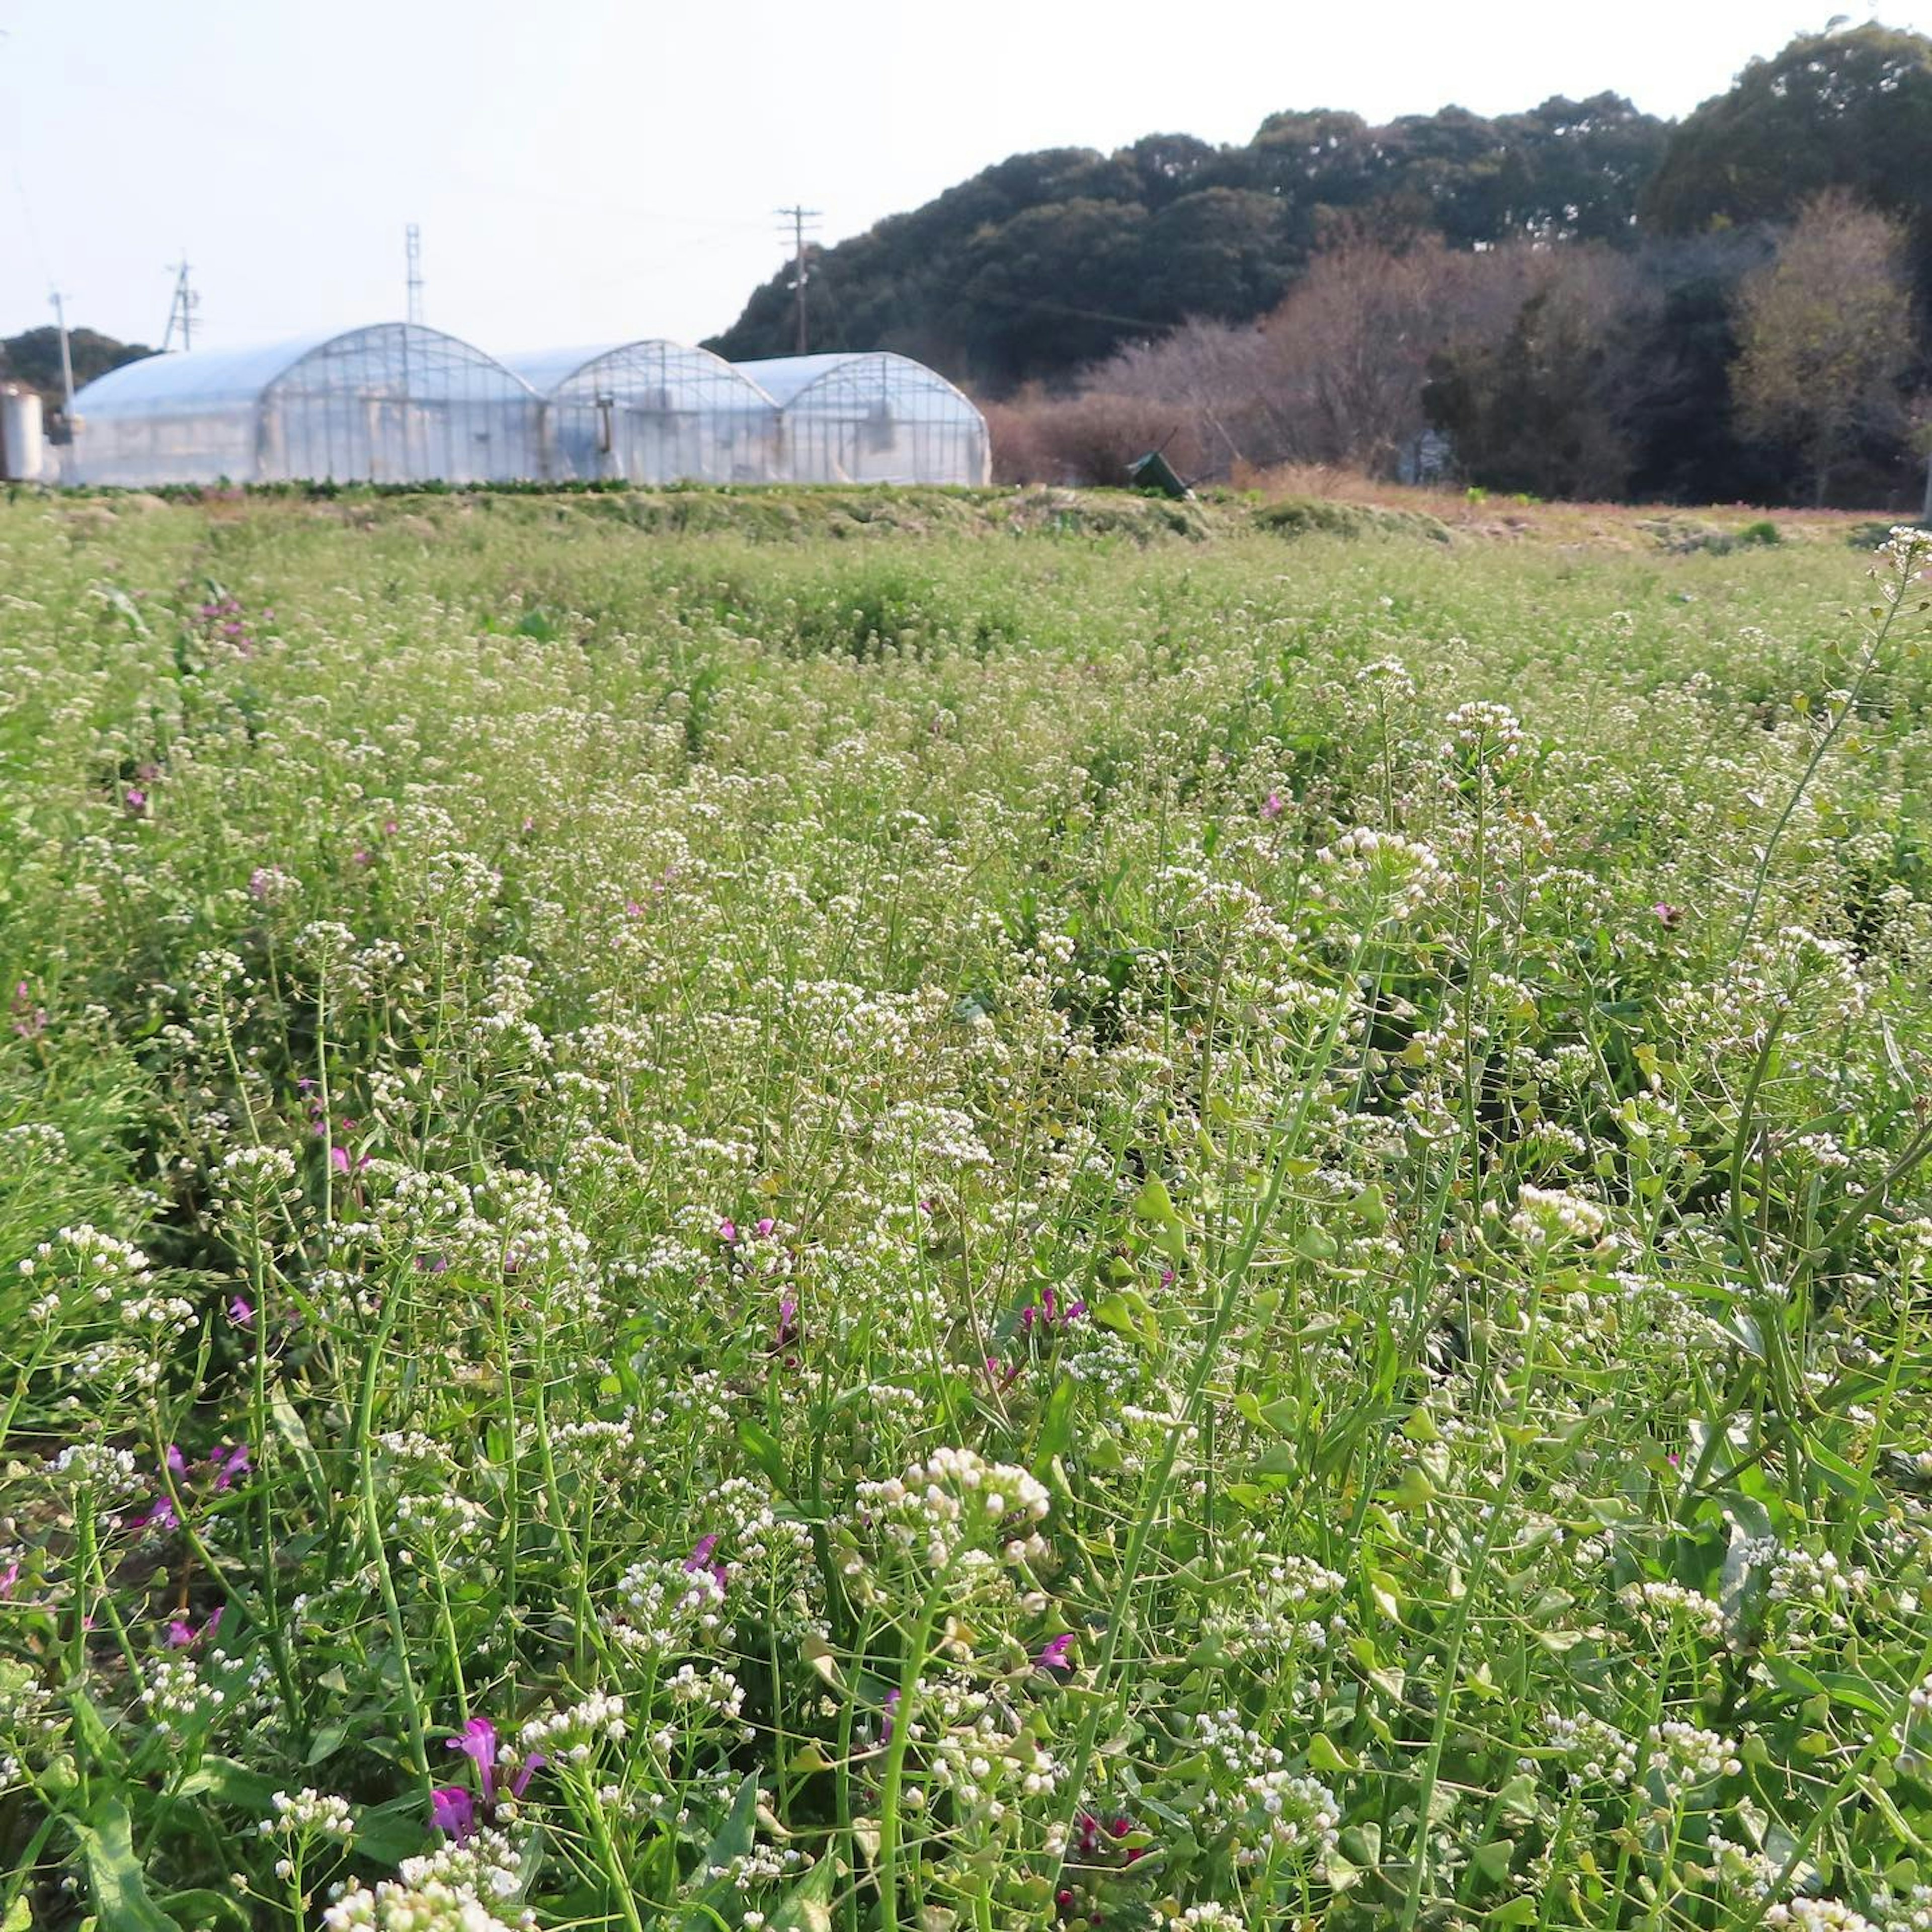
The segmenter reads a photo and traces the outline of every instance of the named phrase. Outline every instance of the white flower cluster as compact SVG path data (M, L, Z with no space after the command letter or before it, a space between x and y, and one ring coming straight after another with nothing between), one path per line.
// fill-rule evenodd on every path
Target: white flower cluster
M430 1876L415 1883L401 1878L380 1882L374 1889L356 1885L323 1912L322 1922L328 1932L514 1932L514 1929L482 1900L472 1886Z
M281 1834L291 1838L314 1836L346 1843L354 1834L354 1821L348 1801L337 1795L321 1793L311 1787L304 1787L294 1794L278 1790L271 1798L273 1815L257 1823L257 1834L264 1838Z
M1460 705L1450 713L1444 722L1452 736L1447 752L1483 750L1492 755L1512 754L1521 743L1522 731L1520 719L1507 704L1477 699Z
M1567 1715L1546 1708L1541 1718L1543 1732L1549 1746L1562 1752L1568 1761L1568 1780L1573 1786L1607 1784L1616 1789L1627 1786L1636 1769L1634 1742L1610 1724L1586 1712Z
M520 1758L524 1760L539 1750L554 1762L586 1762L599 1740L621 1741L626 1733L623 1697L598 1693L562 1711L536 1717L524 1724L518 1736Z
M1232 1791L1216 1784L1204 1795L1202 1810L1232 1832L1237 1862L1250 1865L1281 1850L1312 1852L1318 1862L1334 1847L1338 1834L1340 1808L1334 1793L1312 1778L1288 1771L1282 1750L1243 1724L1239 1710L1232 1708L1197 1714L1193 1722L1197 1745L1238 1781Z
M1763 1924L1774 1928L1792 1928L1792 1932L1880 1932L1871 1920L1849 1906L1834 1900L1798 1898L1773 1905L1765 1913Z
M1044 1542L1034 1527L1048 1514L1051 1501L1045 1488L1027 1472L1014 1466L988 1462L973 1450L942 1447L934 1450L926 1462L911 1465L903 1478L859 1484L857 1518L880 1527L887 1541L908 1555L920 1556L934 1571L944 1570L964 1554L998 1540L1007 1561L1018 1564L1044 1555Z
M96 1504L109 1508L136 1495L142 1487L136 1460L130 1451L97 1443L82 1443L66 1448L45 1466L49 1474L62 1486L92 1490Z
M1736 1776L1742 1768L1735 1740L1682 1720L1668 1720L1649 1729L1648 1737L1652 1762L1660 1772L1668 1790L1679 1796L1724 1776Z
M1672 1582L1648 1581L1627 1586L1618 1595L1622 1605L1654 1629L1681 1619L1704 1640L1722 1644L1725 1637L1725 1622L1721 1606L1700 1592Z
M1606 1212L1600 1204L1562 1190L1544 1190L1526 1181L1519 1190L1518 1204L1508 1222L1510 1234L1528 1246L1538 1248L1568 1240L1593 1246L1602 1240L1609 1222Z
M287 1185L296 1178L296 1162L292 1153L281 1147L244 1145L233 1148L222 1157L217 1172L219 1183L226 1191L238 1193L270 1190Z
M605 1628L620 1647L633 1652L673 1651L725 1631L726 1588L706 1564L689 1569L675 1560L651 1559L632 1564L624 1572L616 1586L621 1607L606 1614Z
M153 1659L148 1666L147 1679L139 1694L140 1702L154 1721L157 1732L168 1735L178 1723L193 1721L206 1706L219 1707L227 1701L224 1690L203 1683L194 1661L184 1654Z

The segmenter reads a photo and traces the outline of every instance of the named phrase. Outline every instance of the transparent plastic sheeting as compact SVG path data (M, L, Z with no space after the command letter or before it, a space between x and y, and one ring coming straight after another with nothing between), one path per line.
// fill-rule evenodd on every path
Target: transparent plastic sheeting
M386 324L248 350L204 351L149 358L104 375L76 396L73 480L120 485L320 479L387 482L622 479L640 484L768 481L982 484L990 473L985 421L962 392L922 365L892 353L824 355L733 365L706 352L656 340L525 354L506 364L443 333L412 324Z
M508 366L544 398L544 477L552 480L622 479L637 484L768 482L778 479L779 414L771 398L754 382L711 352L657 339L586 348L536 352L508 358Z
M968 398L934 370L891 352L813 355L749 362L735 365L771 398L782 411L782 466L787 478L794 482L983 484L990 480L990 446L984 418Z
M156 356L123 366L88 385L76 397L76 473L80 482L128 484L323 479L385 482L508 480L540 475L542 403L529 385L491 358L457 339L416 324L385 324L260 348Z

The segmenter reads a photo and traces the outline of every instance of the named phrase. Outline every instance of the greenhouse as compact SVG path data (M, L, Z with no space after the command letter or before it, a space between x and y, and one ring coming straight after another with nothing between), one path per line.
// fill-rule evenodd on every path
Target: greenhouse
M528 384L482 352L443 333L416 324L386 324L313 336L265 347L158 356L122 366L90 383L77 394L74 481L140 486L169 483L256 482L299 479L388 482L508 480L540 475L542 404Z
M990 478L990 444L984 418L966 396L934 371L896 352L820 354L749 362L736 366L776 402L782 412L782 475L795 482L985 484Z
M555 481L620 479L643 485L684 482L721 483L771 481L776 475L779 416L770 398L728 363L709 352L653 338L598 347L536 352L508 358L508 363L544 400L542 475Z

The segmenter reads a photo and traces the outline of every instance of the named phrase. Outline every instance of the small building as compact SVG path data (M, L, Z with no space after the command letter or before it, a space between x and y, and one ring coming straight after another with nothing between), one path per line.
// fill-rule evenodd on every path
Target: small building
M905 356L888 352L826 353L747 362L734 365L770 398L782 412L781 473L787 482L982 485L990 482L990 441L984 418L968 397L938 373Z
M777 474L779 413L772 400L753 382L715 354L658 338L596 346L532 352L507 357L506 364L538 394L544 403L542 476L553 481L620 480L647 486L682 482L714 483L769 482Z
M74 398L80 424L70 480L118 485L316 480L391 482L500 481L540 475L540 400L526 382L480 350L421 324L390 323L314 335L256 348L202 350L144 358L97 378Z

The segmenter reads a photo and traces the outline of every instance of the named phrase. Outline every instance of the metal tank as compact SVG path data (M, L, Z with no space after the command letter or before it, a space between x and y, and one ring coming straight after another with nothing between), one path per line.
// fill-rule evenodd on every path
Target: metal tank
M0 385L0 477L11 481L36 481L44 474L44 450L41 400L36 392L17 384Z

